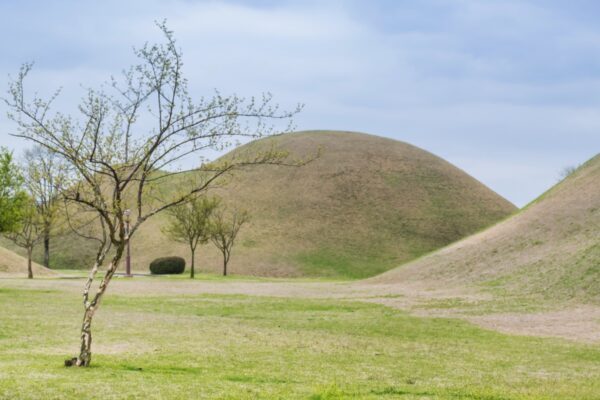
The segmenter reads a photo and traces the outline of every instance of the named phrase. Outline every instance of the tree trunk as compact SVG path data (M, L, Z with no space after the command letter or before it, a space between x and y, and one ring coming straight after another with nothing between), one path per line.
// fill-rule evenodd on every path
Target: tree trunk
M76 364L77 366L88 367L91 362L91 349L92 339L91 326L92 320L95 310L96 309L92 307L90 307L85 310L82 326L81 335L81 345L79 357L77 359Z
M228 261L226 256L224 256L223 261L223 276L227 276L227 267Z
M28 248L27 251L27 257L28 275L28 279L33 279L32 262L32 248Z
M195 249L191 249L191 263L190 278L193 279L194 279L195 275Z
M44 265L46 268L50 268L50 237L49 232L46 232L44 238Z
M93 299L85 304L85 309L81 331L81 342L80 353L73 363L69 363L69 359L64 364L68 366L73 365L84 367L90 366L92 354L91 348L92 340L92 334L91 327L93 316L99 307L100 303L117 268L124 251L125 243L116 248L116 253L111 262L105 276L102 280ZM93 275L101 262L97 260L92 273ZM84 296L89 288L89 284L84 291Z

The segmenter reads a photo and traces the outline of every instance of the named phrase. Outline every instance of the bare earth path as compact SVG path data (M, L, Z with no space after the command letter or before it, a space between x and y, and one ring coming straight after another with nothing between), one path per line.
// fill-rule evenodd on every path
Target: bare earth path
M506 333L514 333L522 335L555 337L584 342L600 343L600 307L590 306L580 306L556 311L525 314L508 313L466 318L468 320L482 327Z
M111 294L121 294L145 296L161 296L215 294L283 297L326 298L377 303L402 310L418 316L460 318L485 328L511 334L536 336L557 337L578 342L600 343L600 307L587 305L575 305L560 309L533 313L495 312L480 313L474 315L459 307L430 307L431 303L450 301L459 304L465 302L494 301L486 295L459 289L431 290L417 285L387 284L371 284L359 282L246 281L242 280L222 281L210 281L137 277L132 279L119 278L114 281L110 290ZM62 290L78 296L83 284L83 279L42 279L28 280L18 277L3 275L0 279L0 288L9 288L47 290Z

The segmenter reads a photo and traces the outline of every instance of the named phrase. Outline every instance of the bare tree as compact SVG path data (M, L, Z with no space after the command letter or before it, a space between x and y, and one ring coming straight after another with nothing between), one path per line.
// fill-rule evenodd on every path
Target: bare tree
M24 156L24 160L22 169L26 188L29 195L33 197L38 209L38 213L42 221L43 229L44 257L44 266L50 269L50 238L52 231L58 227L57 221L61 214L63 202L61 196L62 191L69 185L69 175L68 166L64 160L55 153L39 145L26 151Z
M558 180L559 182L564 180L575 173L579 168L581 166L575 165L571 165L564 167L560 172Z
M32 254L35 246L42 240L44 232L44 223L42 215L39 213L39 209L33 199L30 199L22 205L18 225L11 231L4 235L18 246L24 248L27 252L27 264L28 278L33 280L32 258Z
M234 210L229 214L226 209L220 209L215 212L212 217L211 230L211 240L221 252L223 256L223 276L227 276L227 268L230 258L232 249L236 238L242 225L249 221L249 215L246 211Z
M161 44L147 44L134 51L140 62L123 73L122 79L112 79L106 88L95 90L89 89L79 108L80 118L52 111L52 104L58 92L47 101L35 95L30 101L25 94L25 81L32 64L25 64L9 87L9 95L6 102L10 109L9 116L19 126L15 136L34 142L65 159L75 174L76 183L63 190L64 198L96 214L99 227L95 238L99 243L96 259L83 289L84 313L81 330L81 346L78 357L65 361L66 365L88 366L92 358L92 320L122 258L127 243L146 220L170 208L184 203L222 181L222 177L240 168L263 164L300 165L307 161L288 161L288 154L273 147L260 151L251 146L231 157L215 162L205 162L183 174L186 157L208 150L219 151L237 143L241 139L257 138L278 133L276 120L288 121L301 107L287 113L280 111L268 94L259 99L247 99L219 94L193 101L188 92L187 83L182 74L182 55L171 33L163 23L158 24L164 34L165 42ZM92 285L112 246L112 251L105 273L96 289L92 290ZM159 189L160 183L168 179L177 182L178 190L164 192ZM126 210L131 210L131 227L126 229L125 218Z
M194 279L195 273L195 254L198 244L202 244L207 243L210 238L210 229L209 220L214 210L218 207L219 201L215 198L209 198L202 196L193 199L186 203L171 208L167 211L171 217L171 222L162 230L166 235L173 240L185 243L189 246L191 253L191 261L190 278Z

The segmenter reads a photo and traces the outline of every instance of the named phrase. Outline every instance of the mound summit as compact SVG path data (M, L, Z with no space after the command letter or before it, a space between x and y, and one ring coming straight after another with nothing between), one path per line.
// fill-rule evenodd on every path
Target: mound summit
M238 152L275 146L287 150L295 157L311 156L320 148L321 156L304 167L262 166L239 172L225 188L213 191L224 199L225 203L245 208L250 212L252 220L241 232L230 263L231 273L266 276L360 278L376 275L480 230L506 217L516 209L513 205L464 172L431 153L400 141L359 133L331 131L306 131L262 139L237 148L224 157L233 156ZM132 257L135 270L147 270L150 260L161 256L177 255L189 258L186 246L168 240L161 233L160 227L167 222L165 214L148 221L132 240ZM199 249L196 262L201 271L219 272L221 255L210 244ZM80 242L78 246L61 246L55 249L55 261L67 267L87 267L73 248L87 246Z

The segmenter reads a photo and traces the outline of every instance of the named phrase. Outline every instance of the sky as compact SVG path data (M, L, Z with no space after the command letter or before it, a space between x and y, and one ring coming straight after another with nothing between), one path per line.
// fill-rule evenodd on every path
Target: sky
M527 204L557 182L564 167L579 165L600 152L600 11L600 1L529 0L463 0L277 1L265 0L243 1L144 0L116 1L1 1L0 8L0 94L23 62L36 62L29 84L42 94L49 94L60 86L64 90L56 106L73 112L84 87L95 87L134 62L131 47L161 39L153 21L166 19L184 53L185 72L193 96L210 95L215 87L225 94L258 95L268 90L285 109L302 102L306 108L294 119L298 130L327 129L359 131L406 141L450 161L520 207ZM20 152L26 145L8 135L15 128L5 117L6 110L0 104L0 144Z

